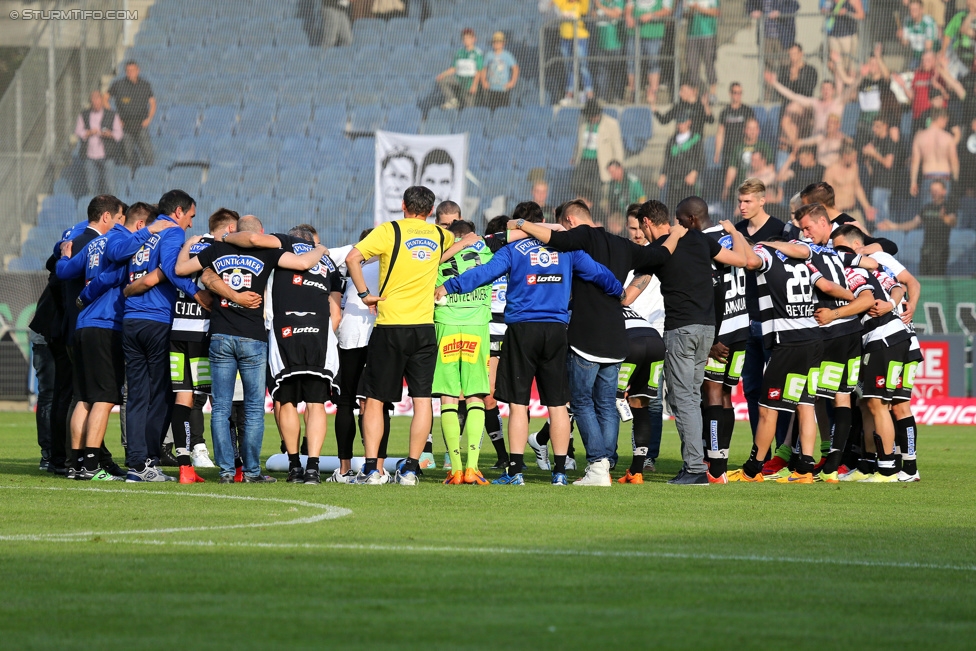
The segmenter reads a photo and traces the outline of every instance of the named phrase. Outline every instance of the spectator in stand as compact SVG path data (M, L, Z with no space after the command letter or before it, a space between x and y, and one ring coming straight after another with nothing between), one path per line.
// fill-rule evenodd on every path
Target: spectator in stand
M134 60L129 60L125 67L125 76L114 81L108 91L110 97L114 99L117 112L123 127L123 146L127 163L134 170L141 165L154 165L154 154L148 128L154 118L157 106L151 85L140 77L140 68Z
M924 112L918 122L921 128L926 128L931 125L933 114L938 111L946 111L948 118L946 125L946 131L952 135L954 139L958 142L962 135L961 114L960 115L961 102L952 101L958 96L951 92L948 96L940 94L936 94L931 97L931 107ZM956 84L948 83L952 80L946 80L950 90Z
M858 41L859 23L867 17L861 0L820 0L821 12L826 16L825 26L828 36L828 46L832 58L836 52L842 56L841 64L849 74L855 74L858 55Z
M946 184L941 181L935 181L930 184L930 203L923 206L913 219L900 224L889 221L883 222L878 226L879 230L889 231L894 230L909 231L922 227L924 234L919 272L921 276L946 276L949 256L951 230L957 223L957 208L949 198Z
M955 139L946 130L949 115L943 108L932 113L931 126L918 132L913 139L910 170L910 194L914 197L919 196L919 172L923 179L921 193L923 197L930 195L929 186L936 181L941 181L950 192L952 188L951 182L959 179L959 162Z
M465 108L474 106L478 87L476 82L483 67L484 57L482 51L476 47L477 38L474 29L466 28L462 30L463 47L455 53L452 66L439 74L435 78L440 88L445 101L441 108L448 109L457 108L461 106Z
M727 159L727 168L721 196L723 201L728 199L730 190L733 186L737 187L743 183L748 176L752 153L756 151L762 151L766 160L773 160L773 155L770 146L760 140L760 130L759 123L754 117L746 121L743 134L743 141L736 149L731 151Z
M637 89L634 64L634 33L636 28L640 38L642 68L647 72L646 101L652 108L656 106L656 97L659 86L661 68L659 58L667 25L673 10L673 0L628 0L625 15L625 21L628 32L626 47L629 68L628 77L627 98L636 97Z
M898 144L891 139L889 125L879 115L873 122L871 140L862 147L861 151L867 169L871 187L871 204L876 210L877 220L879 224L887 221L890 217L890 198L895 185L895 154Z
M484 58L484 66L480 74L480 81L486 92L484 103L491 109L510 105L510 93L517 83L519 78L519 67L513 55L505 49L505 36L503 32L497 30L492 37L492 50Z
M709 106L707 97L702 97L699 102L700 91L697 79L686 78L679 84L679 101L666 113L654 112L655 117L663 125L669 124L677 115L687 114L692 119L692 133L703 134L705 123L710 124L714 122L714 117Z
M350 0L322 0L323 14L323 35L322 48L327 49L333 46L347 46L353 43L351 23L349 14L350 6Z
M568 19L560 24L560 53L564 60L567 72L565 96L560 102L563 107L583 99L575 96L576 80L574 76L574 48L579 57L579 73L581 78L582 90L586 98L590 99L594 97L592 77L587 62L589 33L583 20L589 11L589 0L553 0L553 4L559 11L563 17Z
M939 36L939 28L932 17L924 13L922 0L910 0L908 4L909 14L904 20L899 36L902 44L910 49L911 55L907 69L912 70L916 69L920 62L922 54L927 51L934 51L940 43Z
M953 65L953 69L959 71L959 76L972 69L976 58L976 0L966 0L966 10L956 13L945 27L943 35L942 51L946 53L952 52L956 61Z
M891 74L883 59L882 45L877 43L869 60L861 67L861 80L847 76L841 66L835 67L835 77L848 87L856 87L858 104L860 110L856 129L855 142L859 146L870 140L875 118L880 116L889 126L890 135L895 143L900 139L899 126L902 109L896 97L890 88Z
M817 160L819 164L827 168L837 162L841 155L841 148L851 140L841 130L841 118L839 114L830 114L827 119L827 124L825 132L797 141L796 146L800 147L810 145L815 145L817 150Z
M750 158L749 168L747 172L749 178L757 178L765 184L766 188L766 202L767 212L771 209L773 205L782 203L784 194L781 185L778 183L776 169L771 160L767 159L762 150L755 150Z
M818 75L814 67L806 63L802 47L799 43L792 43L787 50L788 59L787 63L778 68L777 79L781 85L795 94L812 97L816 87ZM785 98L782 103L787 104ZM766 67L774 69L771 65Z
M687 112L677 116L676 132L669 140L665 147L662 171L656 183L660 191L661 203L668 204L668 198L673 199L677 197L683 198L699 194L699 174L705 165L701 133L693 133L691 116Z
M696 86L699 82L700 67L704 65L705 77L709 87L709 103L716 103L717 78L715 67L717 48L717 23L720 13L719 0L686 0L683 4L685 16L687 20L686 50L687 56L687 74L692 77Z
M911 103L913 120L912 129L913 134L926 127L923 121L923 115L932 105L932 97L936 94L948 95L947 86L959 83L948 72L945 62L940 63L934 52L924 52L921 58L919 66L913 73L911 83L906 83L901 74L891 77L904 91ZM961 94L965 96L965 92L959 84ZM907 137L912 134L902 134Z
M976 116L971 121L967 126L967 130L957 147L957 155L960 166L960 173L957 193L960 203L959 209L960 227L965 228L976 228Z
M738 82L734 82L729 86L730 102L719 114L713 163L720 164L723 154L727 151L733 151L742 143L744 126L747 120L754 119L755 115L753 109L743 103L743 88Z
M84 162L84 167L87 189L89 195L114 194L112 174L117 153L117 143L123 139L123 129L121 120L115 112L104 107L104 97L98 89L90 94L90 108L82 111L76 121L75 134L81 141L80 156Z
M853 99L856 88L852 86L846 88L840 80L824 80L821 85L820 98L810 97L793 92L779 82L771 72L767 71L765 75L766 82L778 91L789 103L784 114L784 119L789 119L797 124L796 114L804 109L809 109L813 111L813 134L821 134L826 132L827 117L832 114L842 115L846 104ZM838 59L840 55L831 55Z
M549 194L549 183L543 179L539 179L533 182L531 190L532 201L539 205L543 213L544 221L548 223L555 223L555 208L549 204L548 198Z
M759 40L759 19L763 19L764 38L765 50L761 55L765 66L774 69L782 64L783 52L790 49L794 46L796 32L795 15L799 10L799 3L795 0L746 0L746 11L757 23L757 44ZM790 53L790 62L794 60L794 55ZM799 55L802 61L802 48ZM814 77L813 86L817 82Z
M932 17L940 33L945 26L946 18L946 5L951 1L954 7L956 3L952 0L922 0L923 12ZM910 0L901 0L906 7L910 4Z
M817 183L823 180L825 168L816 161L816 148L809 146L794 149L776 177L777 182L783 185L783 190L786 196L792 197L810 184Z
M593 6L596 16L598 54L607 57L621 57L621 60L603 61L596 64L596 83L598 96L607 102L617 103L624 98L620 97L626 82L626 65L624 59L624 45L621 32L627 0L594 0Z
M614 160L621 161L625 158L621 133L618 121L614 118L603 113L596 99L589 99L583 109L581 123L579 127L576 151L573 162L575 166L572 179L572 191L594 201L601 196L602 184L610 181L609 163Z
M869 223L874 223L876 216L875 211L868 201L860 180L860 174L857 161L857 152L850 140L846 140L843 144L837 161L826 168L823 180L834 188L835 198L835 208L852 216L864 227ZM864 212L856 210L859 204Z
M603 209L608 215L619 214L625 229L626 225L622 215L626 215L628 206L633 203L642 203L647 200L645 192L639 179L634 175L625 171L621 162L613 159L608 165L608 169L611 180L605 186Z

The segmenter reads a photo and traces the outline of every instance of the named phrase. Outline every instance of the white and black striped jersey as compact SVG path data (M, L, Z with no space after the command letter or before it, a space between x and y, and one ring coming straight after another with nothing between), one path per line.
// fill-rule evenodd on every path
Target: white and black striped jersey
M504 316L507 298L508 274L497 279L492 283L490 308L491 314L491 321L489 325L490 336L502 336L506 334L507 326L504 321ZM507 232L503 231L499 233L486 235L485 241L490 251L494 253L507 244Z
M633 338L646 336L650 336L657 333L657 332L650 322L629 306L623 307L624 322L628 338Z
M821 274L804 260L790 258L775 249L767 248L760 244L753 249L762 261L762 265L756 272L758 296L764 344L768 350L777 344L795 344L822 339L820 329L814 317L816 306L814 299L814 285L821 278Z
M809 261L820 273L824 278L844 288L849 289L846 279L844 262L831 245L818 245L807 242L797 242L807 245L811 251ZM861 326L857 316L839 318L825 326L821 326L823 338L827 340L860 332ZM847 301L837 299L829 296L817 289L815 293L817 299L818 307L836 309L847 305Z
M304 272L278 268L273 272L265 296L266 327L269 331L268 370L268 384L273 393L285 378L300 374L311 374L332 381L338 371L337 340L331 326L330 293L343 291L343 280L331 258L324 255L318 265ZM315 248L312 243L290 235L276 234L284 249L300 255Z
M911 334L898 316L896 311L892 311L878 317L871 317L867 311L860 317L860 324L862 328L862 345L865 352L893 345L911 338ZM849 267L845 271L850 289L856 296L867 289L871 290L876 300L890 301L890 288L895 287L894 278L884 271L872 271Z
M716 316L718 321L717 340L727 346L747 341L749 335L750 322L746 300L746 273L744 268L723 265L712 260L713 282L716 293ZM732 251L733 245L732 237L719 225L702 231L707 235L718 242L722 247ZM723 310L718 309L720 303L725 305Z
M194 298L177 289L177 296L174 305L174 315L170 337L171 341L204 341L208 335L210 324L210 313L202 308ZM209 247L216 239L208 232L201 240L190 247L190 258L196 257L199 253ZM193 275L191 279L198 284L202 271Z

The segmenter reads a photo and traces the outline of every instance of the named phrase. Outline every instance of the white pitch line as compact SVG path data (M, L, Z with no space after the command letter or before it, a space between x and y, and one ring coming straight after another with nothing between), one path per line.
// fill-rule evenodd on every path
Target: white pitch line
M253 523L189 527L178 527L138 530L108 531L104 532L90 531L62 533L0 535L0 541L29 541L38 542L46 540L64 542L80 537L132 535L143 535L226 530L307 524L340 518L352 514L351 510L326 504L322 504L298 500L222 494L161 491L156 490L108 489L81 487L76 488L56 487L0 486L4 489L14 489L89 492L119 494L157 495L183 497L201 497L245 501L268 502L292 506L316 509L322 512L312 516L277 522Z

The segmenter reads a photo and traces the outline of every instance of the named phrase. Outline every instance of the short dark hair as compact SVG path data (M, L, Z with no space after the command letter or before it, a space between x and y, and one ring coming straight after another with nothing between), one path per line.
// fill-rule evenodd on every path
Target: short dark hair
M805 153L807 154L816 155L816 147L808 145L805 145L798 148L797 154L798 156Z
M472 221L462 220L457 220L451 224L448 228L449 231L456 236L461 237L470 233L476 232L475 226Z
M821 218L829 222L829 215L828 215L825 207L819 203L813 203L804 205L797 209L794 214L794 218L798 224L804 217L809 217L813 219Z
M618 160L614 159L609 162L608 162L607 166L608 170L610 167L617 166L623 167L622 163Z
M158 209L156 206L142 202L136 202L127 208L125 211L126 218L125 225L130 226L141 220L145 221L147 225L153 221L158 215Z
M485 235L489 235L500 232L505 231L507 223L510 218L506 215L500 215L493 218L486 223L484 231Z
M564 203L563 208L562 215L564 219L568 218L571 215L579 216L588 219L592 219L591 211L584 201L580 199L574 199Z
M138 66L138 65L137 61L133 59L130 59L126 61L125 66L127 67L131 65L135 65Z
M307 231L314 236L318 234L317 229L312 225L308 223L301 223L294 228L299 228Z
M646 218L652 225L659 226L671 223L667 206L661 202L656 200L650 200L642 204L636 215L641 223Z
M526 201L518 203L513 212L512 219L523 219L527 222L534 223L540 223L544 222L544 214L540 206L535 201Z
M433 165L442 165L447 164L451 165L452 173L453 173L455 162L449 153L443 149L437 148L427 152L422 161L420 168L421 177L428 166Z
M819 203L828 208L834 207L835 199L835 195L833 187L828 183L822 181L815 183L811 183L802 190L800 194L805 203Z
M691 196L684 199L678 203L675 209L675 217L680 218L684 217L698 220L699 225L704 224L709 217L708 206L706 202L701 198L696 196Z
M190 210L196 203L194 199L189 194L182 190L174 189L163 194L158 203L160 213L164 215L172 215L179 208L186 212Z
M386 168L389 163L393 160L401 158L407 160L411 163L413 169L411 174L412 178L416 176L417 168L416 160L406 151L398 149L389 153L381 162L381 170Z
M456 214L460 216L461 212L460 206L455 201L447 200L442 202L436 207L435 216L438 219L445 215L452 214Z
M359 236L360 241L364 239L372 232L373 228L371 227L362 230Z
M633 217L638 218L638 213L642 204L640 203L632 203L627 206L625 213L628 218Z
M87 210L88 222L93 223L98 222L102 214L108 212L114 216L120 211L125 212L125 204L119 199L113 195L105 194L93 197L89 203Z
M404 191L403 200L407 213L411 215L426 217L430 215L433 209L435 198L433 191L426 187L422 186L411 186Z
M235 225L240 218L240 216L237 212L227 208L221 207L211 214L208 220L208 230L212 233L220 229L226 225L233 222Z
M856 226L852 224L844 224L835 229L831 234L831 239L839 237L849 240L854 240L863 244L864 240L864 233Z
M300 238L309 242L314 242L314 234L305 226L308 226L303 224L301 225L297 225L288 230L288 235L295 237Z

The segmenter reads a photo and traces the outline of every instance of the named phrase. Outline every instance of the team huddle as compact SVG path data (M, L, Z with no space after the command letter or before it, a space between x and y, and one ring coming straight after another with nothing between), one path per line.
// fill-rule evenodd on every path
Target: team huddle
M210 399L213 451L221 482L274 483L261 469L266 394L270 394L291 483L318 484L327 429L326 402L334 403L338 464L325 482L416 485L425 468L432 468L433 397L440 400L440 425L447 450L445 485L524 484L524 450L529 445L555 485L568 485L567 471L575 469L574 428L585 446L587 467L577 486L611 486L621 420L632 421L633 461L617 482L640 484L654 465L661 442L661 399L665 396L682 442L683 469L668 483L682 485L741 482L918 481L910 400L920 349L911 324L920 285L895 258L889 242L871 239L833 206L832 189L824 183L809 186L798 199L792 226L764 213L764 184L750 178L738 189L742 222L711 227L705 202L692 196L676 205L673 225L667 207L655 200L629 207L630 239L611 235L593 221L586 203L576 199L556 209L557 224L545 224L541 207L529 201L487 224L482 238L453 201L436 206L432 191L417 185L403 192L402 218L363 232L357 244L326 249L312 224L298 224L286 233L265 234L260 218L221 208L209 216L207 235L185 238L196 214L196 201L181 190L168 191L156 204L125 204L109 194L93 198L85 221L64 232L48 264L52 275L45 296L65 344L72 396L64 474L79 480L198 483L197 467L213 467L203 437L203 407ZM727 470L734 421L730 393L742 377L750 400L754 445L741 470ZM413 404L408 456L399 460L386 458L393 404L401 400L404 381ZM126 471L115 465L103 442L110 414L121 405ZM489 483L478 465L485 431L496 451L500 476ZM550 415L541 432L529 433L533 387ZM160 469L170 431L178 479ZM365 455L360 467L353 468L357 424ZM498 402L509 408L507 449Z

